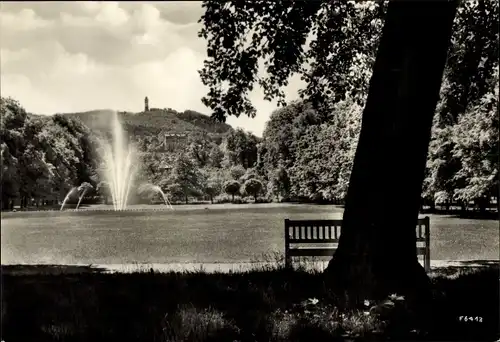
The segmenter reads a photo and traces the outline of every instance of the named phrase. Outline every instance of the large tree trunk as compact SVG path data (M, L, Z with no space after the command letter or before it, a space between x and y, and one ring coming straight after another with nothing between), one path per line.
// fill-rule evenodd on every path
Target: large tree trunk
M393 293L404 295L414 304L430 297L430 281L417 259L415 230L419 209L432 123L437 102L451 34L451 29L457 3L448 1L392 1L389 6L372 76L366 105L363 113L361 130L348 190L339 245L325 272L327 281L336 294L342 294L340 303L357 306L365 299L378 299Z

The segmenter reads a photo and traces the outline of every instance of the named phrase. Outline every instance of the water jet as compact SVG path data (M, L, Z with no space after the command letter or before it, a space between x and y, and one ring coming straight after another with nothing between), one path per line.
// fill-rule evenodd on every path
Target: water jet
M122 210L126 209L128 198L135 174L136 170L132 163L135 157L135 151L133 146L126 139L124 131L119 120L117 112L115 110L112 114L112 142L101 140L102 153L102 157L105 164L104 178L109 187L113 203L114 210Z

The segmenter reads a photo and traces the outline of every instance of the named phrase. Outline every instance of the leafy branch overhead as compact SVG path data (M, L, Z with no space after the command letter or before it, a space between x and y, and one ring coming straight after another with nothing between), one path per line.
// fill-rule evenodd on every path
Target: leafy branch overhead
M212 116L219 121L224 121L228 115L238 116L243 113L251 117L255 117L256 111L248 97L256 84L262 87L266 101L276 99L279 105L285 106L285 95L283 89L292 75L299 74L307 86L300 91L301 98L310 100L318 109L328 109L330 104L344 99L348 95L361 102L368 86L369 74L374 60L386 5L382 3L358 3L351 1L306 2L232 1L228 2L204 1L202 6L206 10L200 21L204 25L198 35L206 40L208 57L200 74L203 83L209 87L209 92L201 101L213 111Z

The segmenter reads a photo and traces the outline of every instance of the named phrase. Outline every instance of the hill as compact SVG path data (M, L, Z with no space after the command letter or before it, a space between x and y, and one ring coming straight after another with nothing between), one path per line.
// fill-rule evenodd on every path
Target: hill
M190 110L179 112L169 108L163 109L153 108L146 112L135 113L125 112L119 112L119 116L127 132L136 137L140 137L156 135L167 132L176 133L205 132L212 136L222 136L231 131L232 127L224 123L216 123L208 116L198 112ZM108 119L112 111L110 110L94 110L92 111L73 113L67 113L61 114L67 116L76 116L85 124L93 130L106 131L110 128Z

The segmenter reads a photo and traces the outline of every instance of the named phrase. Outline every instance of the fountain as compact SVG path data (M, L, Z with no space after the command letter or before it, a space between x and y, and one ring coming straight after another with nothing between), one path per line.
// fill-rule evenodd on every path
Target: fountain
M97 185L97 191L104 183L108 187L112 200L114 211L125 210L127 207L127 203L131 188L133 184L136 170L136 162L134 165L136 154L135 149L133 145L127 141L125 133L119 120L117 112L113 112L111 122L112 134L111 141L104 139L99 139L100 151L101 156L104 163L104 168L101 175L104 180ZM77 191L80 193L76 209L78 209L82 199L88 190L94 188L90 183L84 182L78 187L74 187L69 191L64 200L60 210L63 210L66 203L70 196ZM173 208L166 195L159 186L148 183L144 183L138 188L139 192L145 192L160 193L165 204L171 209Z
M61 211L63 210L65 205L67 201L74 192L77 191L77 187L72 187L74 188L71 188L65 197L62 203L60 210Z
M81 192L82 192L80 196L77 204L76 209L78 209L80 205L82 199L88 190L93 189L93 187L90 183L86 182L84 182L78 187L78 191Z
M161 194L163 200L165 204L165 205L169 206L170 209L173 209L173 207L168 199L166 195L159 186L152 184L148 183L144 183L138 188L138 192L141 193L148 192L157 193Z
M132 163L135 156L135 152L133 146L126 141L125 133L122 128L117 113L113 111L112 118L112 143L102 140L101 142L103 150L103 159L106 167L103 175L109 187L113 203L114 210L122 210L126 209L127 201L134 178L135 169Z

